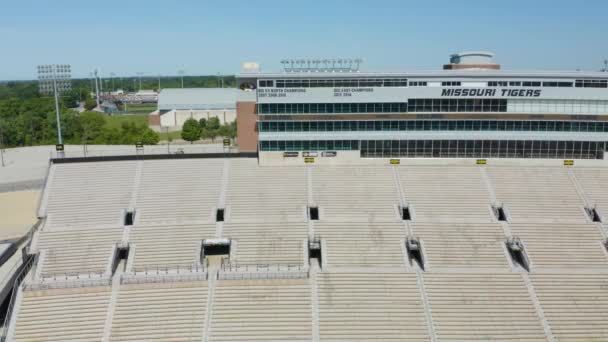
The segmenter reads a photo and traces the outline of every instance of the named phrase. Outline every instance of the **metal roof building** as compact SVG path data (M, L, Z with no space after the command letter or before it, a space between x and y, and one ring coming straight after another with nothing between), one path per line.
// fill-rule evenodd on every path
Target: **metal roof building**
M159 95L158 105L160 110L177 110L206 109L235 109L236 103L236 89L232 88L169 88L167 89L162 89Z

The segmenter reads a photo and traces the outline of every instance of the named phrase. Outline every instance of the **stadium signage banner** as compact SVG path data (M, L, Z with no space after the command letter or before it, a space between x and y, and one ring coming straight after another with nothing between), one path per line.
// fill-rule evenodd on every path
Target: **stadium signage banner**
M542 89L442 89L441 97L494 97L498 96L503 97L541 97Z

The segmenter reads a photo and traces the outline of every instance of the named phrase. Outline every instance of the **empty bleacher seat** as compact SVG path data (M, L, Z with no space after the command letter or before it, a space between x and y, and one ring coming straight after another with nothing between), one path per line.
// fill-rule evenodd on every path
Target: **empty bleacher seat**
M123 211L128 207L132 194L136 171L136 162L130 161L126 162L101 162L89 163L55 164L51 166L53 169L46 190L48 197L45 208L41 208L41 212L48 218L46 228L52 228L67 229L72 228L81 229L87 226L94 228L105 226L122 226L123 218Z
M243 280L235 281L221 280L216 283L209 335L209 341L310 341L312 337L311 289L308 280Z
M481 274L461 273L425 273L424 278L424 283L427 293L436 334L439 341L503 341L510 340L547 342L543 328L521 274L509 273L500 274L496 273Z
M24 291L21 304L18 310L14 340L19 342L32 341L87 341L96 342L101 341L104 329L110 298L111 291L110 287L87 287L83 288L75 288L48 290Z
M405 199L415 212L415 220L425 222L492 222L489 207L492 202L488 190L485 185L479 168L475 167L436 167L397 167Z
M202 341L206 311L208 290L206 282L176 282L172 283L157 283L121 285L118 296L112 324L111 341Z
M534 222L561 223L565 222L578 223L584 223L587 219L584 209L585 203L579 196L575 186L568 174L567 169L561 168L538 168L488 167L487 171L493 185L497 200L503 203L506 207L513 222Z
M324 221L341 222L392 222L400 220L395 207L399 204L399 194L395 184L392 169L388 167L314 167L312 171L312 183L314 200L321 213L320 219Z
M504 271L509 265L504 248L505 235L499 223L429 223L415 222L411 224L414 235L422 240L426 258L430 268L468 268L472 269L481 268L492 268Z
M135 206L137 210L140 224L182 224L215 222L215 214L213 208L217 206L221 192L224 161L220 159L188 159L186 160L156 160L143 162L140 185Z
M226 200L226 204L230 209L230 221L247 223L254 222L306 222L307 191L306 180L306 169L298 167L259 168L255 159L231 160Z
M420 290L417 285L416 275L412 273L375 273L363 272L349 273L335 272L327 273L323 272L318 275L317 282L319 302L319 333L321 341L429 341L428 329Z

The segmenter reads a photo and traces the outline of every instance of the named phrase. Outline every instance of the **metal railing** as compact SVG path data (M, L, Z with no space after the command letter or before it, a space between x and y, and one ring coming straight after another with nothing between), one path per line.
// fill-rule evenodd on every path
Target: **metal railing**
M37 261L38 257L38 254L34 255L29 255L28 257L21 266L22 268L13 283L13 288L7 311L6 317L3 325L1 329L0 341L5 342L9 327L11 322L15 304L16 298L18 291L20 285L23 280L28 274L32 267Z
M262 279L304 279L309 277L309 269L303 265L281 264L257 264L253 265L247 264L241 265L229 262L227 259L223 259L217 278L221 280L239 280Z
M139 269L133 269L132 272L121 275L121 283L125 284L140 283L155 283L174 282L193 281L208 280L207 267L197 263L187 265L170 265L146 267Z

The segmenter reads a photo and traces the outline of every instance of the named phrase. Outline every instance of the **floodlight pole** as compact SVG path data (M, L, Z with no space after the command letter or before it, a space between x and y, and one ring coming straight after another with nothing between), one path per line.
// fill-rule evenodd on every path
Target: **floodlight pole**
M57 126L58 142L61 146L63 143L60 118L59 101L58 91L57 86L57 75L56 73L57 65L54 65L52 69L53 71L53 82L55 101L56 116Z
M4 154L4 147L3 136L2 125L0 125L0 156L1 166L4 167L5 167Z

